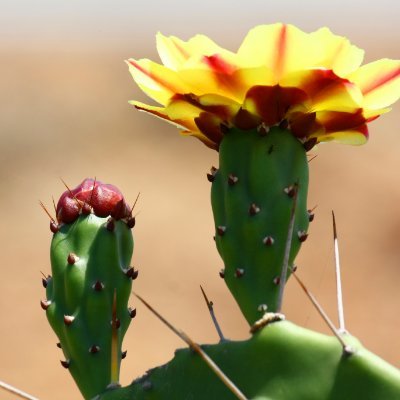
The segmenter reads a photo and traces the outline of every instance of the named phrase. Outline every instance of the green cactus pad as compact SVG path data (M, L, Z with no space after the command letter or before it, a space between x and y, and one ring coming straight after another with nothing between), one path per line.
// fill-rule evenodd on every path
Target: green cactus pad
M345 355L338 340L297 326L287 321L274 322L261 330L248 340L237 342L224 342L219 344L202 346L205 351L245 395L250 400L353 400L357 399L370 400L396 400L400 398L400 372L396 369L362 347L357 340L349 336L346 339L356 351L353 355ZM232 400L236 398L221 382L198 355L189 349L177 350L172 362L151 370L143 377L135 381L128 387L110 390L97 398L103 400Z
M46 311L49 322L59 339L65 358L62 364L69 369L84 397L89 399L106 388L113 380L118 379L122 340L131 320L127 305L131 290L132 280L126 273L130 264L133 248L132 232L124 221L98 217L93 214L85 215L81 214L72 224L63 224L53 238L51 248L52 278L47 281L47 292L48 306ZM118 339L115 345L117 361L112 368L112 340L113 330ZM114 322L115 328L112 329L114 296L116 292L116 318Z
M287 130L275 126L268 131L262 130L241 131L233 128L225 135L221 143L219 153L220 167L209 177L212 182L211 198L216 230L215 238L218 251L224 262L225 267L222 275L250 325L262 316L266 309L270 312L277 311L279 286L291 214L296 190L297 195L294 227L289 262L291 266L300 248L301 243L307 236L309 217L306 206L308 186L308 164L305 150L300 142Z

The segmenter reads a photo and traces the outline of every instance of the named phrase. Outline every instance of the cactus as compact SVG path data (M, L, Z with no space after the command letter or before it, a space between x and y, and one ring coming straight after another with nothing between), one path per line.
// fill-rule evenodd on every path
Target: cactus
M131 290L132 280L136 278L138 272L129 266L133 249L133 242L131 228L134 221L120 192L115 187L87 179L73 191L67 190L61 197L57 206L57 214L58 224L52 223L54 234L51 245L52 276L45 280L47 299L41 303L46 312L49 322L60 341L59 345L66 359L61 362L64 367L69 369L84 397L88 399L103 391L109 386L118 382L120 360L125 355L121 351L122 339L136 311L128 309L127 305Z
M299 327L287 321L273 322L246 341L220 343L216 345L202 346L205 351L249 399L258 400L319 400L323 399L336 400L353 399L374 400L378 399L393 400L399 398L400 388L400 372L362 347L356 339L347 336L347 340L357 351L353 354L346 354L336 339ZM202 400L206 399L231 400L235 397L210 370L205 363L190 350L182 349L176 352L174 359L167 364L151 370L144 376L136 380L129 387L118 389L111 389L101 396L100 400L150 400L181 399Z
M251 31L237 53L228 52L203 36L198 36L186 42L158 35L158 45L165 67L146 60L128 60L130 71L140 87L163 107L149 106L135 101L135 106L186 129L184 133L198 137L209 147L219 151L220 168L213 168L208 178L212 183L211 197L215 224L215 243L226 267L220 273L251 327L251 338L238 342L223 340L219 343L200 347L192 341L184 339L192 349L178 350L170 363L153 369L123 389L117 384L122 340L134 312L126 308L133 280L138 272L129 266L133 245L130 229L135 222L120 192L114 187L87 180L75 189L65 191L57 206L57 222L53 220L50 227L54 234L51 252L53 277L46 278L47 300L42 302L50 323L59 338L66 360L61 363L69 369L85 398L100 400L230 399L235 398L259 400L303 400L376 399L395 400L400 398L400 372L368 351L343 328L340 334L317 305L337 338L312 332L287 321L281 311L284 286L294 268L293 263L302 243L307 237L308 224L314 216L307 210L308 172L307 151L320 142L334 140L354 144L364 144L368 136L367 123L379 116L397 99L400 65L399 61L383 60L359 68L361 51L325 28L307 36L291 25L276 24L258 27ZM226 380L217 378L215 368L203 362L192 350L203 356L208 354L239 390L230 391ZM164 320L166 324L183 338L189 338ZM309 49L303 61L299 50Z
M233 128L224 136L219 149L220 167L208 177L212 182L212 204L216 229L215 239L218 250L226 266L221 274L239 305L248 322L252 324L264 314L266 310L270 312L279 311L280 282L291 214L295 202L295 220L292 235L289 263L291 266L302 242L307 238L308 220L309 216L306 206L308 187L308 164L303 145L288 131L275 126L267 133L264 128L245 132Z

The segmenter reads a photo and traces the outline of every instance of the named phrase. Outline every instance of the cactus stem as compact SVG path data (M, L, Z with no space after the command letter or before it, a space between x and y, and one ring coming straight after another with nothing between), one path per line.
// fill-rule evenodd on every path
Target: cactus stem
M308 290L304 284L292 269L292 274L302 289L310 300L332 332L336 336L340 343L343 349L343 354L350 355L354 353L353 348L349 345L345 343L342 336L336 328L313 294Z
M68 369L70 365L70 360L60 360L61 365L65 368Z
M235 272L235 276L236 278L240 278L243 277L243 276L245 272L246 271L242 268L236 268Z
M298 184L294 184L289 187L290 188L288 192L284 191L290 196L288 197L293 197L293 203L291 211L289 226L285 249L284 256L281 273L280 280L279 292L277 306L277 312L280 313L282 308L284 290L287 278L287 274L289 265L289 258L291 249L292 239L294 227L295 214L297 203L298 188ZM293 192L293 195L289 194L289 193Z
M129 315L131 319L135 318L136 316L137 312L136 308L133 308L133 309L129 307L128 310Z
M209 300L202 286L200 284L200 288L202 293L208 309L210 313L211 318L213 322L218 335L220 339L220 343L226 340L223 334L214 312L213 303L213 302Z
M225 269L221 269L219 272L219 275L223 280L225 276Z
M274 243L274 239L270 236L266 236L263 240L264 245L269 246L273 245Z
M223 236L224 235L226 231L226 227L224 226L218 226L217 229L217 233L219 236Z
M111 217L107 220L106 225L106 227L109 232L114 232L115 228L115 222L113 218Z
M122 352L121 355L121 359L125 359L127 355L127 350L126 350Z
M92 286L92 288L96 291L102 291L105 287L105 285L101 282L100 281L96 281Z
M335 265L336 281L337 303L338 310L339 328L339 333L346 333L343 302L341 274L339 251L337 229L334 211L332 210L333 231L334 243L334 251Z
M0 388L1 388L8 392L16 395L21 398L29 400L38 400L37 398L32 396L29 394L6 383L2 381L0 381Z
M52 302L49 300L41 300L40 303L42 309L46 311L48 309Z
M78 260L79 262L79 257L75 254L73 253L69 253L68 258L67 256L67 261L69 265L74 265Z
M239 180L238 177L231 173L230 175L229 173L228 180L228 184L231 186L235 185L238 181Z
M97 345L93 345L89 348L89 352L92 354L95 354L99 352L100 351L100 347Z
M238 399L243 400L248 400L247 398L240 390L223 372L215 363L204 351L200 346L196 343L185 333L177 329L160 314L145 301L142 297L137 294L133 292L133 293L155 316L159 319L171 330L187 344L194 351L205 361L208 366L217 376L225 385Z
M250 216L253 216L259 213L260 211L260 207L259 207L254 203L252 203L249 208L249 212Z
M66 326L70 326L73 322L75 318L74 316L66 315L64 315L64 323Z

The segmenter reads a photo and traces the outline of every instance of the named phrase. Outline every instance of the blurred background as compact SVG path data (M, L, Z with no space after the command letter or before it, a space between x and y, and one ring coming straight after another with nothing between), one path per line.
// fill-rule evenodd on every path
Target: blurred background
M399 58L399 4L396 0L364 1L273 1L249 0L242 2L204 0L200 2L169 1L41 0L0 0L0 207L2 211L0 237L1 260L0 299L0 379L28 391L43 400L80 399L72 379L59 362L63 357L38 301L45 297L40 271L49 274L49 220L38 205L39 198L52 210L51 197L57 198L64 190L60 177L73 187L87 176L117 185L131 202L141 193L136 209L139 213L134 231L136 246L132 263L141 271L134 288L167 318L199 342L215 342L217 337L199 288L201 283L215 306L215 311L226 336L236 340L248 337L248 328L217 272L223 267L213 243L213 225L206 174L212 164L217 165L217 155L194 139L180 137L175 128L134 110L127 102L132 99L147 100L132 81L123 60L129 57L158 59L155 48L156 31L186 39L197 33L207 34L224 47L235 50L248 30L256 24L279 22L293 23L307 32L326 25L335 33L349 37L353 43L366 50L366 62L385 57ZM392 112L370 124L371 138L367 146L358 148L332 144L319 146L311 166L309 207L317 206L315 219L310 228L310 235L297 260L300 275L332 317L336 320L331 210L335 209L339 233L347 326L369 349L399 367L400 306L400 190L399 179L400 157L400 108L397 103ZM127 334L124 347L129 353L123 363L121 381L125 384L151 367L167 362L182 343L132 297L131 306L137 306L138 314ZM284 307L288 318L301 325L328 333L324 324L294 281L289 282ZM1 392L0 398L7 400L15 397Z

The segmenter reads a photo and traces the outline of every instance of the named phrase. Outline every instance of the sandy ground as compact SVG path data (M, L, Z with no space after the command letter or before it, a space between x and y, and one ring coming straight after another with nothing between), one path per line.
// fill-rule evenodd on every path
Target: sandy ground
M122 61L128 54L114 50L99 52L3 52L2 74L0 83L1 103L0 159L1 259L0 304L0 378L46 400L64 400L81 398L71 378L58 362L62 357L38 301L45 297L40 272L50 273L48 219L38 205L39 198L50 207L52 196L58 197L63 190L60 177L73 186L88 176L116 184L132 202L140 191L133 262L140 270L139 279L134 282L135 289L178 327L186 331L198 342L215 342L217 338L199 289L201 283L215 304L215 310L225 335L235 339L248 337L248 328L218 274L222 264L212 241L213 227L209 197L210 186L205 177L210 166L217 163L217 156L194 139L181 138L174 128L136 111L126 103L131 98L144 99L132 82ZM298 257L299 273L332 318L336 319L331 211L335 210L339 228L346 318L349 331L360 338L364 345L395 365L400 367L400 297L398 288L400 279L400 236L399 133L400 107L372 124L370 143L362 148L347 147L333 144L320 146L311 165L310 207L317 205L316 217L310 228L310 236ZM132 298L131 304L137 307L138 315L127 334L124 347L129 353L123 364L121 381L125 384L151 367L168 361L182 343ZM284 306L287 317L299 324L323 332L329 331L293 280L289 282ZM15 398L1 393L2 400Z

